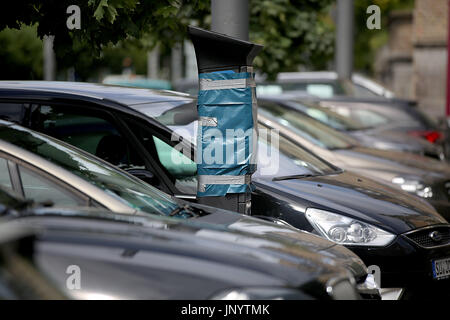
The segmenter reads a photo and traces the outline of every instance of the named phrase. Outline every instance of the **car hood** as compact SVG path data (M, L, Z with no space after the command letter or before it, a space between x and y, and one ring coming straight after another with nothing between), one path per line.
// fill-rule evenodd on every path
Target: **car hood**
M258 268L259 272L268 273L272 277L291 285L300 286L313 278L334 274L342 275L349 272L341 262L347 252L339 248L322 253L313 251L307 246L302 246L286 238L269 236L264 234L249 233L241 230L199 221L145 215L127 216L89 210L77 210L53 208L34 210L32 216L26 217L29 221L34 218L33 223L41 228L69 230L125 238L138 238L147 243L151 240L162 244L173 252L186 255L188 249L197 256L206 259L217 259L231 266L241 265L244 261L251 268ZM318 243L320 239L312 235L309 239ZM354 255L349 255L355 262L359 259ZM227 261L222 260L226 255ZM180 250L185 247L185 251Z
M278 192L284 194L290 194L292 200L298 201L298 208L303 211L308 207L326 210L364 221L387 231L398 234L429 225L447 223L429 204L419 198L377 182L371 179L365 178L347 171L342 173L330 175L295 179L280 181L274 181L269 178L259 178L256 182L263 188L270 188L272 192Z
M372 148L357 147L347 150L336 150L335 154L341 157L344 163L348 165L348 170L353 167L372 168L399 173L414 175L420 177L431 176L433 175L439 178L450 178L450 166L445 162L412 153L404 152L381 150Z
M229 211L197 204L195 204L196 207L207 209L209 213L207 216L197 218L195 222L208 223L221 226L232 232L238 231L267 238L288 242L304 250L318 253L333 259L338 265L343 266L352 271L353 275L358 278L366 275L367 271L363 261L350 250L343 246L339 245L308 232L284 225L280 225L249 216L234 213Z

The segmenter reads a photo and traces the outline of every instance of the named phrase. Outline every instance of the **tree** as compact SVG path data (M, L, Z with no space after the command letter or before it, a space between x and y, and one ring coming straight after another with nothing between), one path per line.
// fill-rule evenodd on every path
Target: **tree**
M7 28L20 28L22 24L31 25L38 24L37 31L39 38L50 34L55 36L54 48L58 61L58 66L63 67L73 66L78 54L82 51L93 57L98 57L105 46L130 39L143 39L143 43L150 48L157 44L163 47L169 47L187 37L187 25L194 23L200 26L210 28L210 0L90 0L86 1L68 0L48 0L44 1L32 0L15 0L9 2L7 7L0 11L0 30ZM265 49L255 62L256 66L273 77L279 71L294 70L301 63L322 64L332 53L333 37L332 26L325 18L326 9L333 0L249 0L251 9L250 28L252 41L265 45ZM66 12L67 7L74 4L81 8L81 29L68 30L65 23L69 15Z
M37 38L36 31L36 26L29 27L24 26L19 30L8 28L0 32L0 79L16 80L31 79L42 79L43 68L42 47L42 42Z
M393 10L404 9L413 9L415 0L359 0L355 2L355 24L356 28L355 43L355 68L366 73L372 73L376 54L378 50L388 41L388 19L389 15ZM366 23L369 16L367 13L367 8L371 5L376 5L380 7L381 11L381 29L377 30L377 29L372 30L368 29Z

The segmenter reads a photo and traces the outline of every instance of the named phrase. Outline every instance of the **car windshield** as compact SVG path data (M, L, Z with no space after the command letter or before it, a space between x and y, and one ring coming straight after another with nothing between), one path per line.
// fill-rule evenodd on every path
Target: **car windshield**
M99 188L132 208L149 213L167 215L180 206L169 197L169 196L153 187L119 170L105 162L94 157L89 154L57 140L34 132L16 125L4 126L6 125L0 125L0 139L20 147L41 157L67 170Z
M269 129L260 125L259 130L260 132L258 144L258 169L254 176L265 177L270 177L294 175L321 175L330 174L336 172L336 168L316 156L307 150L281 136L279 138L278 148L272 134ZM197 125L197 113L195 103L190 102L182 105L174 106L168 106L164 112L161 112L160 106L153 108L149 105L140 109L148 116L152 117L161 123L167 126L178 134L192 143L196 145Z
M377 95L368 89L349 81L318 79L309 79L305 80L289 80L272 83L262 83L257 86L257 95L266 94L271 94L275 93L278 94L295 91L302 92L325 99L332 98L338 96L349 96L357 98L370 98L377 97Z
M353 139L338 131L331 128L312 118L307 116L303 113L274 102L263 101L259 103L260 108L259 112L263 115L295 132L297 134L314 144L330 150L344 149L348 149L354 146L356 143Z

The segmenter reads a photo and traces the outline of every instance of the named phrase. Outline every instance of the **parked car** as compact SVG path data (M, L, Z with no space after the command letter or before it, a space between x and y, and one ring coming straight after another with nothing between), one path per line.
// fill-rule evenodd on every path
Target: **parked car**
M64 300L68 297L40 270L32 259L35 240L35 234L28 228L14 224L2 220L0 226L0 300ZM9 196L5 203L1 204L3 212L7 210L6 203L11 204L17 203L15 199L9 199Z
M15 229L20 228L34 233L35 242L28 248L28 259L42 275L68 298L77 299L302 299L357 299L361 297L356 290L354 277L341 261L351 260L355 257L343 247L336 246L336 250L313 251L311 245L301 246L280 237L272 237L191 221L146 214L116 214L96 208L63 208L44 206L29 200L25 201L0 189L1 203L8 203L1 215L0 230L5 230L9 226L8 233ZM77 288L68 287L68 269L74 266L80 271ZM323 245L326 241L314 236L303 233L306 238L316 245ZM269 223L253 224L247 220L248 227L274 229ZM283 230L288 233L294 230Z
M382 287L407 288L416 294L433 291L438 297L447 294L440 289L448 286L445 269L440 269L443 273L433 273L433 268L444 266L450 256L449 224L425 201L401 191L349 172L345 172L320 158L301 146L289 136L280 135L280 164L277 171L271 175L261 175L262 165L253 178L256 188L253 194L252 215L262 215L283 220L300 229L311 231L335 242L345 245L359 255L367 265L378 265L381 269ZM86 84L42 82L1 83L0 98L4 103L8 100L9 106L0 106L0 110L9 110L7 118L75 145L112 163L128 170L140 169L134 173L175 197L195 200L197 183L196 178L196 165L194 161L196 122L196 100L186 95L164 92L160 94L153 91ZM438 242L428 241L430 233L441 235ZM14 134L1 135L0 139L14 139ZM260 150L271 142L262 140ZM345 228L344 232L329 232L341 227ZM13 142L20 145L22 138Z
M297 108L296 102L285 98L259 98L259 120L267 126L279 130L292 137L297 141L318 155L341 168L355 172L367 177L384 182L421 197L429 202L446 220L450 222L450 189L448 183L450 179L450 166L446 163L431 158L404 152L380 150L361 146L357 140L318 121Z
M333 265L339 265L350 270L357 280L358 290L367 297L377 296L377 288L373 286L365 265L357 256L347 249L319 237L297 229L275 219L264 220L198 204L173 199L169 196L127 173L83 151L25 128L2 121L0 125L0 152L8 156L0 155L0 165L7 166L0 178L0 185L50 212L54 215L64 215L76 207L87 207L91 209L83 211L85 215L96 208L107 210L112 220L124 220L113 213L125 214L130 217L129 222L135 221L146 226L166 229L171 227L160 224L177 224L180 228L186 226L205 229L202 234L214 236L218 239L221 235L224 241L243 246L269 246L271 242L284 242L291 249L280 249L284 255L292 255L291 259L305 259L305 251L321 256ZM13 206L12 201L2 200L9 207L23 209L23 202ZM244 237L245 233L248 238L254 236L254 242ZM53 206L60 209L50 210ZM277 246L270 247L276 251Z
M378 97L393 100L402 101L396 98L393 92L374 81L360 74L356 73L352 75L351 80L347 81L339 79L336 72L324 71L317 71L315 72L283 72L278 74L276 82L272 83L268 83L260 79L259 84L259 90L267 89L267 86L272 86L272 90L275 90L274 87L278 87L279 93L294 91L302 91L324 98L330 98L339 96L343 96L369 99Z
M410 137L418 137L436 145L441 146L446 138L444 133L439 127L437 122L417 107L407 106L395 106L387 104L377 103L367 103L354 100L339 99L335 101L331 100L321 101L321 105L330 109L343 116L360 123L368 129L372 135L405 134Z
M116 85L128 87L136 87L149 89L168 90L172 89L170 82L166 80L158 79L152 79L137 75L109 75L104 78L102 82L103 84Z
M264 76L256 75L257 87L257 94L280 94L293 91L300 91L323 98L346 96L356 97L366 99L388 99L397 103L413 104L413 102L399 99L396 99L394 93L376 82L360 74L353 74L351 81L345 81L339 80L336 72L321 71L317 72L283 72L278 74L276 81L271 82L267 81ZM173 84L176 91L185 92L195 96L198 92L198 79L183 79Z
M341 109L333 109L333 103L341 106L351 106L350 102L343 102L337 103L330 100L323 100L299 93L291 93L287 94L274 96L263 96L267 98L274 98L282 100L290 100L289 104L298 110L335 129L343 132L358 140L359 143L366 147L387 150L410 152L441 160L446 158L444 147L439 144L434 144L426 140L415 135L411 135L401 130L401 125L391 125L382 129L375 128L380 122L384 122L386 118L370 110L361 109L354 112L359 115L352 118L348 107L344 107ZM414 125L414 120L409 119L402 122Z

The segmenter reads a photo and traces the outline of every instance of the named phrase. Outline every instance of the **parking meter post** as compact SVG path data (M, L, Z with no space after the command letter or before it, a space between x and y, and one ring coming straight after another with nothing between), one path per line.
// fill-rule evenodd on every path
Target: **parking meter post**
M222 34L193 27L189 27L189 33L195 49L199 78L199 95L198 104L199 124L197 144L197 151L202 157L197 156L198 182L197 198L199 203L247 214L251 214L251 193L254 188L251 181L251 175L256 171L257 119L257 109L254 76L252 64L255 57L261 51L262 46ZM212 162L205 158L204 150L222 150L224 156L217 158ZM223 140L216 140L216 135L220 135ZM227 150L233 150L233 154L227 154ZM246 134L239 137L238 131ZM234 132L232 137L228 136L229 132ZM244 162L240 157L244 155Z

